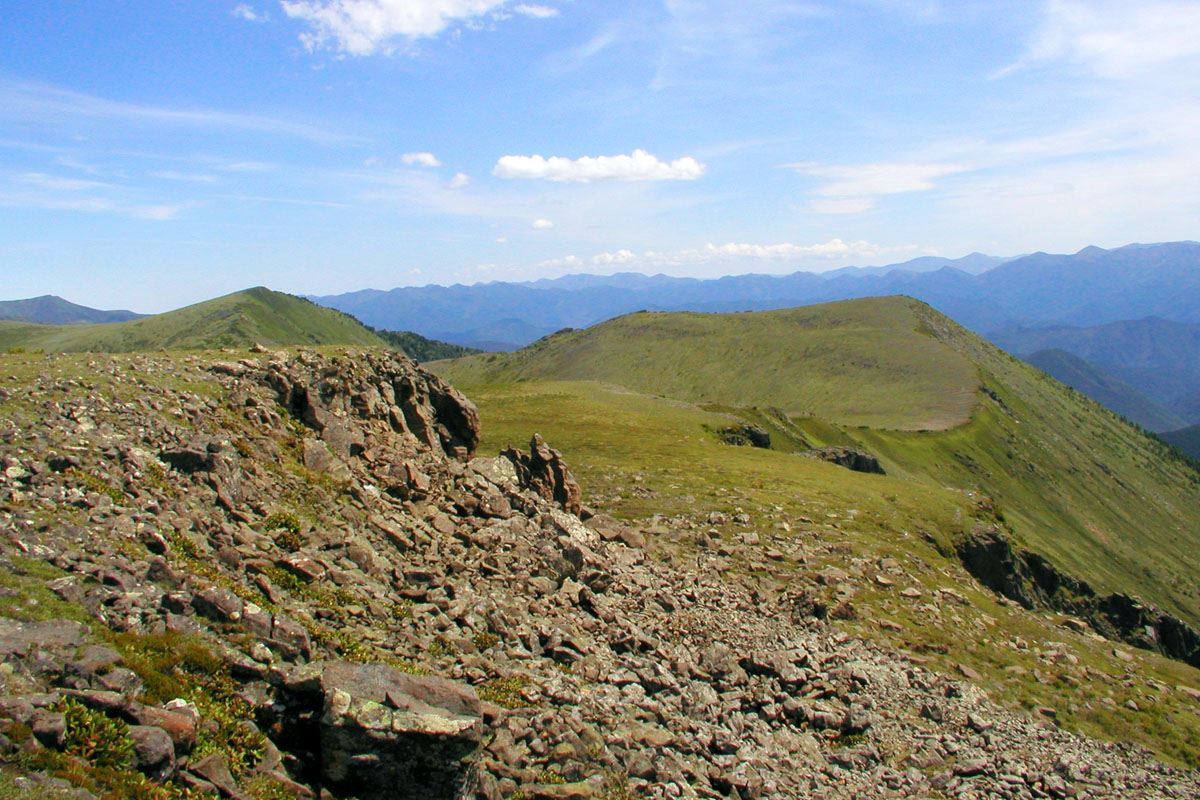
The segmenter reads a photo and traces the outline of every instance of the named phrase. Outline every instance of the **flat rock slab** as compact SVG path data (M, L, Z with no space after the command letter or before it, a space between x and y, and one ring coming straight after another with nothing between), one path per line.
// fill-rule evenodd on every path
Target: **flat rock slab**
M27 623L17 622L7 619L0 619L0 657L15 654L25 654L33 647L55 650L80 647L84 642L87 629L83 624L72 620L58 619Z

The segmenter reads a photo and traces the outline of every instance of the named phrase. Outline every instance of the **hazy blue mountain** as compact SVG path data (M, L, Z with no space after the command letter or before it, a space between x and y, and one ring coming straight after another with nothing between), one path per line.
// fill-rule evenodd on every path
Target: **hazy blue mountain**
M1007 260L976 254L955 260L924 258L880 268L850 268L823 274L797 272L786 275L743 274L708 280L621 273L613 276L579 275L530 282L400 288L389 291L369 290L311 299L351 314L377 328L412 330L444 341L479 346L482 338L507 347L527 344L546 332L568 327L582 328L636 310L738 311L771 309L879 295L903 294L918 298L975 330L983 333L1020 326L1070 325L1089 326L1154 315L1172 321L1200 323L1200 244L1193 241L1148 245L1132 245L1111 250L1090 247L1072 255L1033 254ZM503 323L509 328L505 336L480 336L478 332ZM523 322L529 328L517 338L505 338L521 333L511 321ZM1139 383L1115 372L1118 377L1140 387ZM1026 351L1058 346L1049 344Z
M894 270L900 270L919 273L936 271L948 266L969 274L980 274L994 268L1011 259L987 255L975 252L958 259L951 259L933 256L919 257L900 264L876 267L846 267L821 273L822 277L831 278L844 276L883 275Z
M1020 357L1046 348L1066 351L1099 367L1181 418L1184 425L1200 421L1200 324L1172 321L1155 316L1140 319L1124 320L1090 327L1054 326L1004 329L990 334L992 341Z
M0 301L0 320L5 320L57 325L106 323L128 321L146 316L126 310L101 310L76 304L54 295L44 295L38 297L18 300Z
M1161 434L1161 438L1169 442L1185 452L1193 458L1200 460L1200 423L1183 429Z
M1102 368L1075 355L1060 349L1046 349L1030 354L1023 359L1058 380L1145 428L1155 432L1173 431L1188 424L1185 419L1151 400L1126 383L1107 372Z

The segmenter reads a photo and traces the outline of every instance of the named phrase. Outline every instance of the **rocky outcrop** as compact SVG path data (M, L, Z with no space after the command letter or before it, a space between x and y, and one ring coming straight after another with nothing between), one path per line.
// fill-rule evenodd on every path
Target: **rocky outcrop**
M1200 633L1174 616L1123 593L1100 595L1087 583L1063 573L1041 555L1023 549L1014 549L1009 539L998 528L988 527L977 531L955 543L958 555L971 574L987 587L1030 609L1047 608L1072 615L1086 621L1096 630L1110 639L1121 641L1200 667Z
M759 426L743 423L738 425L730 426L719 430L718 434L725 444L737 446L750 446L758 448L770 448L771 443L770 434L764 429Z
M580 487L566 466L559 452L549 447L539 434L534 434L530 442L528 454L516 448L508 448L500 454L513 465L518 485L530 489L542 498L558 503L569 513L578 515L582 508L582 495Z
M874 474L886 474L884 469L876 457L860 449L843 446L836 446L810 450L803 453L802 455L835 464L853 471Z
M474 453L479 440L479 421L477 409L466 397L436 376L418 368L408 358L398 355L364 351L354 360L334 358L328 361L303 355L292 359L274 359L268 364L264 378L276 390L278 402L306 425L317 432L337 457L346 458L361 451L362 446L349 419L386 421L396 432L409 434L428 447L439 447L453 457L465 459ZM238 377L255 374L256 364L243 362L244 371Z

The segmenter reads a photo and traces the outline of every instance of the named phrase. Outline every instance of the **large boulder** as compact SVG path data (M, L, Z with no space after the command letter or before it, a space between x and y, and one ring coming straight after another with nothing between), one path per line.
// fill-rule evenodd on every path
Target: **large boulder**
M294 724L305 726L304 720L317 719L318 752L314 753L320 783L336 796L367 800L457 800L470 794L474 780L474 760L483 732L481 704L472 687L439 678L406 674L388 665L328 662L306 666L285 679L281 689Z

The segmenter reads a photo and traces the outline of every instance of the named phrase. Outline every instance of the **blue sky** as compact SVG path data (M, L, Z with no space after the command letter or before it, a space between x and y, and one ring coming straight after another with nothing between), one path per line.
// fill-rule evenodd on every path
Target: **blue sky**
M839 2L560 0L298 0L294 2L9 0L0 29L0 299L54 293L88 305L157 312L253 285L316 294L420 284L532 279L575 272L639 271L702 276L891 263L926 254L1069 252L1085 246L1200 238L1200 1L843 0Z

